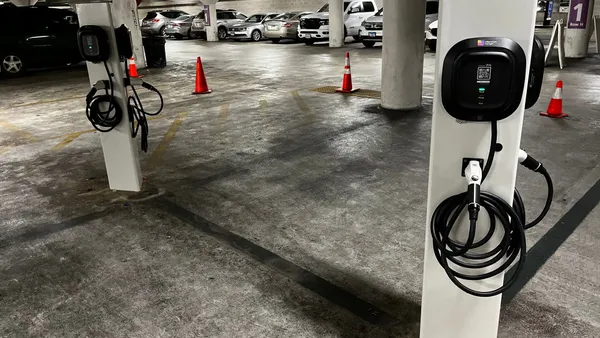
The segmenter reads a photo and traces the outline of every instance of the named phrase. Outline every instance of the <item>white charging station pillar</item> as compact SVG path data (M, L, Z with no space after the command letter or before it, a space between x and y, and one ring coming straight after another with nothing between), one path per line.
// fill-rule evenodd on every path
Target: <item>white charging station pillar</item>
M344 25L344 0L329 0L329 46L333 48L343 47L345 42Z
M137 69L142 69L146 67L146 61L142 41L142 37L139 17L137 9L137 4L136 0L123 0L112 2L112 8L113 20L116 22L122 22L130 29L133 46L134 56L136 62Z
M110 3L91 3L89 4L77 4L77 10L80 26L89 25L101 26L106 32L109 38L111 52L107 65L110 71L115 74L113 81L116 100L123 110L124 114L122 121L115 129L107 133L100 133L106 167L110 188L115 190L136 192L141 190L142 178L137 146L137 142L132 138L126 106L126 94L124 86L125 67L123 63L119 60L114 29L124 23L114 19ZM95 64L88 62L87 65L91 86L100 80L108 80L108 76L103 63Z
M217 0L203 0L202 2L209 8L208 13L205 13L205 15L208 15L206 22L211 24L205 26L206 37L208 42L215 42L219 41L218 32L217 16L216 7Z
M566 26L565 37L565 56L568 58L583 58L587 57L590 39L594 26L593 18L594 0L571 0L569 7L569 12Z
M466 191L466 180L460 174L463 158L487 158L491 138L490 123L459 122L445 111L441 97L441 83L443 62L449 49L458 42L468 38L487 37L503 37L517 41L527 56L527 74L528 78L536 11L536 2L519 0L487 1L459 0L440 0L440 7L434 92L431 151L425 248L421 329L421 338L496 338L498 331L501 297L481 298L469 295L454 285L438 262L434 254L430 228L430 222L434 211L442 201L451 196ZM511 204L515 185L524 112L525 98L517 109L510 117L498 122L498 142L503 145L503 150L497 153L489 175L482 186L482 190L495 194ZM484 291L496 289L503 284L503 275L480 281L461 281L469 287ZM484 230L489 224L487 212L481 211L478 223ZM457 222L458 231L463 233L469 229L468 219ZM499 243L499 236L494 236L488 244L493 247Z
M401 0L384 0L384 24L382 62L382 88L381 107L390 110L413 110L421 106L424 50L424 37L425 1Z

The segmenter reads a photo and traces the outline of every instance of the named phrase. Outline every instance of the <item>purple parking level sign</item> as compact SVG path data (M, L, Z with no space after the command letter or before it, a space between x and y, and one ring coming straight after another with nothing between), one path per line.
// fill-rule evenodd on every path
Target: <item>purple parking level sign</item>
M568 20L568 29L587 29L587 24L589 5L589 0L571 0L569 13Z

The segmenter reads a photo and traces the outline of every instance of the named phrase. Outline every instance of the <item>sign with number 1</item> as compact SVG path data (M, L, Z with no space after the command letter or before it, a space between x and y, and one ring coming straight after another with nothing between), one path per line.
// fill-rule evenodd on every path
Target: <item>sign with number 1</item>
M573 29L587 29L587 24L589 5L589 0L571 0L569 13L568 20L568 28Z

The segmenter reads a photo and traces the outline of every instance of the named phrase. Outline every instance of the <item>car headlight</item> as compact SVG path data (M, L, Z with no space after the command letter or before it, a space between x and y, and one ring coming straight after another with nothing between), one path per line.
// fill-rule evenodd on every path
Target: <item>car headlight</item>
M366 27L366 21L363 21L361 24L361 26Z
M320 26L325 26L329 24L329 21L327 20L321 20L319 23Z

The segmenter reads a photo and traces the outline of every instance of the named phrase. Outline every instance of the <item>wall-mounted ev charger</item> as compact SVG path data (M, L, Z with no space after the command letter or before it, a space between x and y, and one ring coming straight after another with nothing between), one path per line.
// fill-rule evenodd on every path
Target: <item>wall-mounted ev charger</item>
M518 108L522 99L524 90L527 61L525 53L518 43L508 38L490 37L477 37L463 40L452 47L448 52L444 60L442 78L442 102L446 111L455 118L466 121L498 121L508 117Z

